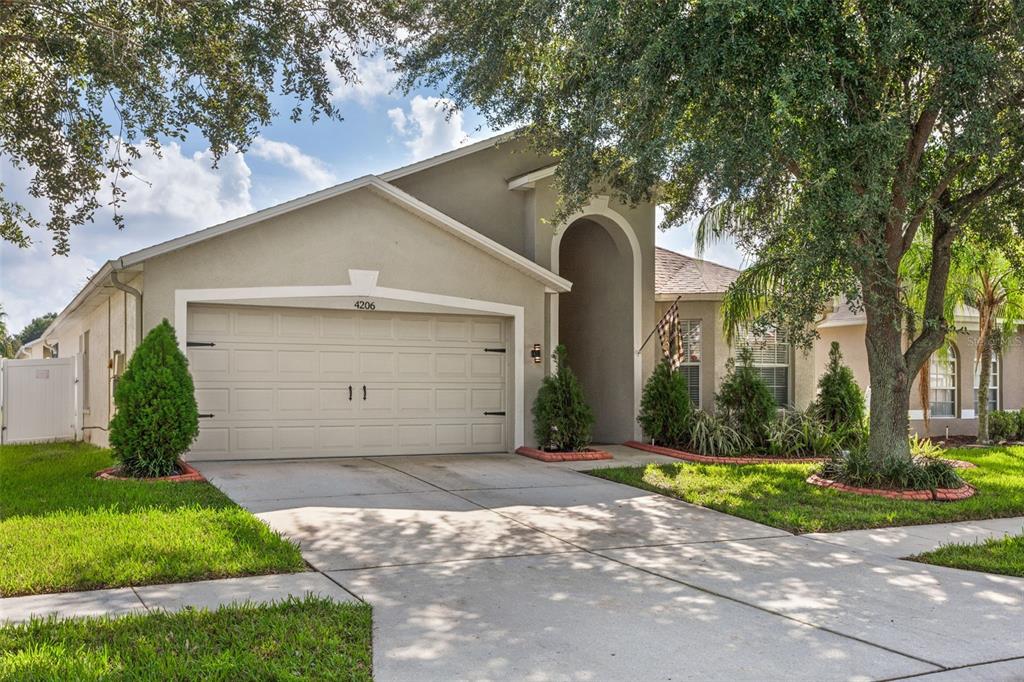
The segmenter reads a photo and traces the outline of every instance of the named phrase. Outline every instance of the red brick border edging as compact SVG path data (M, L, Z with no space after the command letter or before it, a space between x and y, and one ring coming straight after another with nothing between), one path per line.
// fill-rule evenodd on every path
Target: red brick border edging
M534 448L524 446L516 449L516 454L551 463L555 462L605 460L613 459L611 453L601 450L591 450L572 452L550 452L541 450Z
M623 444L628 447L696 463L741 465L746 464L811 463L820 463L826 461L825 458L783 458L750 456L728 457L703 455L631 440Z
M184 482L202 482L206 480L199 471L184 461L179 459L177 464L182 473L178 474L161 477L140 478L120 475L116 472L120 471L120 467L111 467L98 472L93 476L98 479L106 480L179 483Z
M829 479L822 478L816 473L806 479L807 483L818 486L861 495L871 495L891 499L919 501L954 501L966 499L974 495L976 491L974 487L967 483L956 489L940 488L933 490L893 490L857 487L848 485Z

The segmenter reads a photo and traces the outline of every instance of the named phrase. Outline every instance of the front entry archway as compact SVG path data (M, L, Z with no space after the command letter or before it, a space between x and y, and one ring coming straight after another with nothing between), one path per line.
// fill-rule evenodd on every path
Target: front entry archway
M552 267L562 276L573 282L572 291L558 295L556 328L558 341L567 347L571 366L577 374L596 417L593 435L595 442L621 442L634 437L636 430L635 416L639 397L639 356L635 353L639 310L637 299L639 295L637 264L639 251L630 227L598 214L585 214L569 222L556 236L552 252Z

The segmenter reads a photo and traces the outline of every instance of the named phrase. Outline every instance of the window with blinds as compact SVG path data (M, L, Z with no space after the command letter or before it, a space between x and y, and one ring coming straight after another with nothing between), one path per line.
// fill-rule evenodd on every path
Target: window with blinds
M738 336L740 347L750 348L753 356L753 365L770 390L778 406L785 407L791 404L790 390L792 357L791 345L783 333L777 330L768 330L763 334L758 335L748 328L744 328Z
M700 384L702 349L702 332L700 320L679 320L680 336L682 345L681 362L678 369L686 379L690 398L695 406L700 406Z
M957 378L957 365L956 352L947 344L939 349L932 355L929 366L929 411L932 417L956 417Z

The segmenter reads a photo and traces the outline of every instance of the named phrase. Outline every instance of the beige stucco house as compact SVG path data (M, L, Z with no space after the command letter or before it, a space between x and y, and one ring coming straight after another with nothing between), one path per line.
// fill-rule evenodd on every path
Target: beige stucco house
M57 355L82 354L83 438L105 445L115 383L140 337L166 317L174 326L190 361L201 417L200 435L190 455L192 459L505 451L533 441L530 408L556 342L566 343L598 417L595 438L617 442L637 435L635 418L642 382L655 362L654 345L637 354L641 335L654 324L654 206L630 207L600 195L562 225L554 225L553 163L510 136L500 136L377 176L367 176L106 262L47 330L39 347Z
M684 367L693 400L709 411L714 411L714 395L735 349L724 342L720 309L723 296L740 271L656 247L656 314L659 318L676 301L684 330L699 329L700 349ZM846 365L850 366L860 387L869 395L869 374L865 341L866 319L862 311L855 312L843 301L837 301L817 325L818 337L810 350L793 348L780 337L738 339L737 344L747 342L754 352L755 363L780 404L803 409L816 397L818 380L826 369L831 342L838 341ZM962 309L954 322L959 333L929 360L928 421L926 426L918 381L912 390L910 415L912 431L922 436L976 435L975 398L978 379L975 360L978 320L975 310ZM1019 326L1017 334L1004 341L990 378L989 409L1013 410L1024 407L1024 325Z
M82 438L104 446L113 409L113 388L142 335L165 318L173 324L192 371L201 418L200 435L188 457L195 459L343 456L375 454L495 452L534 444L530 407L556 344L564 343L596 416L595 441L616 442L639 436L636 417L642 385L658 358L658 342L641 345L663 311L675 300L696 344L687 368L695 401L709 411L731 350L721 338L720 300L737 271L656 248L654 205L627 206L600 194L569 219L557 225L552 159L533 153L522 141L505 134L380 175L367 176L107 261L30 349L34 357L80 355ZM812 400L821 366L820 349L803 353L774 337L757 343L757 359L780 404L802 406ZM856 344L854 328L832 325L825 334L840 334L851 364L863 362L863 342ZM1005 406L1019 405L1022 395L1006 391Z

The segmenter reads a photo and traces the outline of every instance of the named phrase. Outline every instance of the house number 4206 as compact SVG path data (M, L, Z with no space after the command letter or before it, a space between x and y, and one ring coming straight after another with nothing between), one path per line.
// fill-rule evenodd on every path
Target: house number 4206
M354 308L362 310L375 310L375 303L371 301L361 300L357 300L354 304Z

